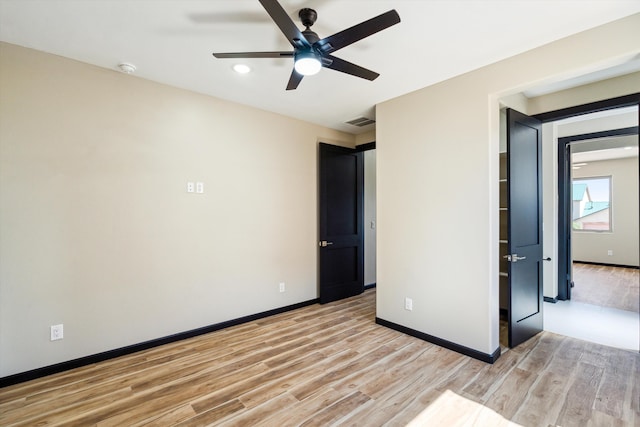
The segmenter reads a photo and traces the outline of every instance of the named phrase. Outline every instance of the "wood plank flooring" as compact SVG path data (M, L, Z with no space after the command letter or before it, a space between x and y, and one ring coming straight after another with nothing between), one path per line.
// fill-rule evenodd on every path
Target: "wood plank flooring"
M70 425L87 426L328 426L454 426L640 426L640 355L544 332L519 347L507 351L493 366L375 324L375 289L360 296L325 305L315 305L224 330L17 385L0 389L0 426Z
M573 276L574 286L571 291L571 299L574 301L640 313L640 269L589 264L573 262Z

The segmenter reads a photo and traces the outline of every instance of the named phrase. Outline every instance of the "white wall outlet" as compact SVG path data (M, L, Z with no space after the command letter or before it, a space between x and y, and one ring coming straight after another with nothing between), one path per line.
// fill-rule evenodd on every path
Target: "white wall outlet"
M196 193L201 194L205 193L204 192L204 183L202 182L196 182Z
M613 250L608 250L607 253L608 256L613 256Z
M195 191L195 183L193 182L187 182L187 192L190 193L194 193Z
M375 229L376 228L376 224L374 220L370 221L370 227L371 229Z
M60 324L56 325L52 325L50 328L50 340L52 341L59 340L63 339L63 324Z
M413 307L413 302L411 298L405 298L405 310L412 311Z
M285 292L285 284L286 283L283 282L279 283L279 292Z

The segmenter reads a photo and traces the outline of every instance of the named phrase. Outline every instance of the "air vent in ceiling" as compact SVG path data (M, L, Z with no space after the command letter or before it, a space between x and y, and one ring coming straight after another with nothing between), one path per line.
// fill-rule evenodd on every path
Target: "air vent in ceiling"
M362 127L375 123L375 120L363 117L361 117L345 122L348 124L350 124L358 127Z

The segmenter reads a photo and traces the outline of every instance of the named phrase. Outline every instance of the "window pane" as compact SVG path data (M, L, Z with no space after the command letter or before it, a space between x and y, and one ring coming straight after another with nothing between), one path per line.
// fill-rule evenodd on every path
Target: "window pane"
M573 230L596 231L611 231L611 202L610 198L611 190L611 177L594 177L592 178L581 178L572 180L572 210Z

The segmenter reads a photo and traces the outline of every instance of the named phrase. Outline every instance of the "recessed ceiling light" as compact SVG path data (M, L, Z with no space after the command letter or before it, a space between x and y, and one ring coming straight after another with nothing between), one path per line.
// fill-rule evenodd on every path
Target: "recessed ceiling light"
M580 169L580 166L573 166L572 168L573 170L577 170Z
M250 72L251 70L252 69L248 66L244 64L237 64L233 66L233 70L240 74L245 74Z
M630 150L634 147L628 146L624 147L625 150Z
M588 163L574 163L573 166L584 166L588 165Z

